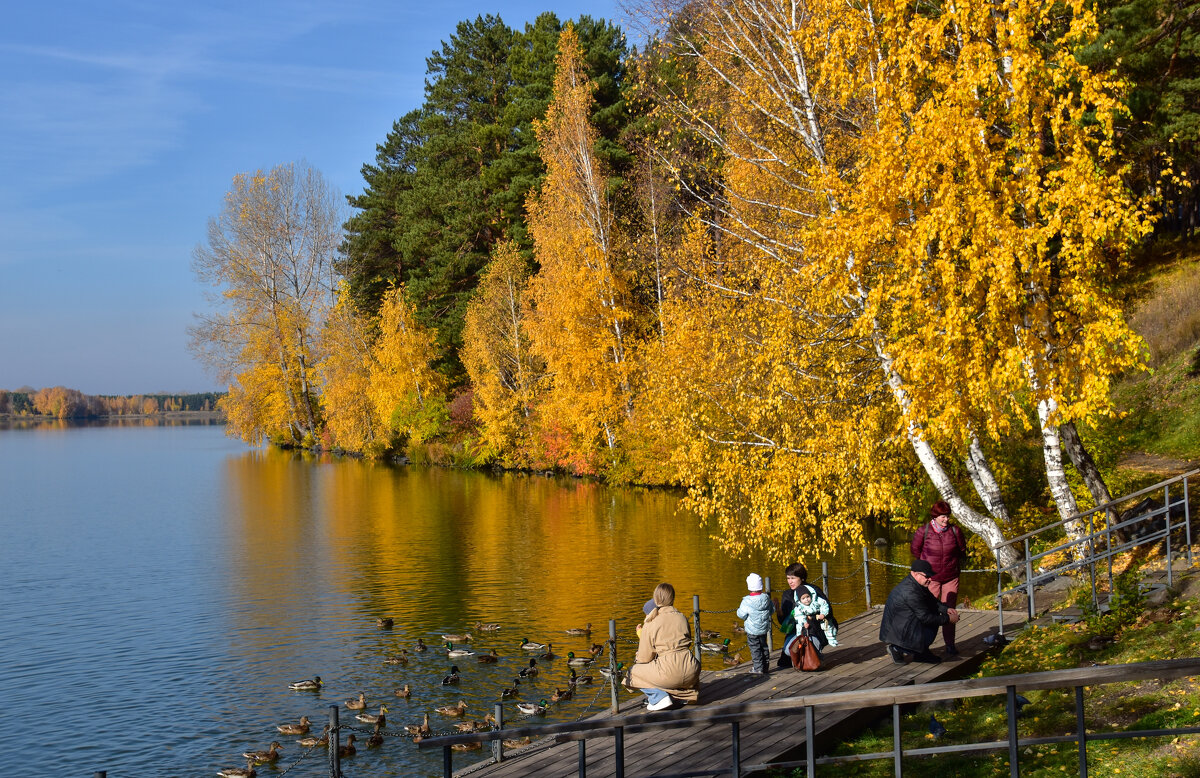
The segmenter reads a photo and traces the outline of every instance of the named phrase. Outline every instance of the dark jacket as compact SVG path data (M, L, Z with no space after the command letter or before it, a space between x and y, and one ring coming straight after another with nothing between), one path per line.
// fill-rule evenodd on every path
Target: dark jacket
M914 559L924 559L930 562L934 570L933 579L941 584L959 578L962 560L965 556L967 547L965 537L960 527L951 523L943 532L936 531L930 521L918 529L914 534L910 547Z
M938 601L930 591L920 583L909 573L890 593L887 599L881 621L879 636L880 640L912 652L919 653L927 650L936 634L936 628L949 621L946 606Z

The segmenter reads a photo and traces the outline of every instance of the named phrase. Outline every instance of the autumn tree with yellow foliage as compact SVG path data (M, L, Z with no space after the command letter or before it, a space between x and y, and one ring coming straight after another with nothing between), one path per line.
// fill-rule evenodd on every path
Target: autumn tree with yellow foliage
M583 471L595 471L602 457L616 452L624 423L632 411L634 378L631 354L637 343L630 306L626 239L617 226L603 168L594 151L597 135L588 118L593 90L573 27L569 26L560 34L553 99L544 119L534 125L548 173L540 191L530 199L528 223L540 269L529 285L528 331L534 354L546 363L546 374L540 412L546 434L563 438L554 459Z
M379 425L390 434L410 443L421 443L437 435L445 422L447 414L446 381L432 366L438 356L435 331L424 327L417 321L415 307L406 299L402 285L390 287L384 296L378 319L377 332L368 364L369 385L368 392Z
M207 241L193 251L193 269L199 279L216 290L209 295L215 310L198 316L200 322L190 329L191 347L229 386L229 394L221 400L231 432L254 444L267 437L290 444L314 443L321 424L315 366L320 357L319 329L333 301L333 264L341 237L336 195L318 171L304 164L288 164L235 177L220 215L209 220Z
M536 399L535 391L543 376L543 364L532 352L526 321L528 309L524 299L531 273L528 262L511 242L505 241L497 246L467 309L463 333L464 347L460 355L474 390L475 416L480 425L483 445L489 456L509 466L527 466L532 463L533 415Z

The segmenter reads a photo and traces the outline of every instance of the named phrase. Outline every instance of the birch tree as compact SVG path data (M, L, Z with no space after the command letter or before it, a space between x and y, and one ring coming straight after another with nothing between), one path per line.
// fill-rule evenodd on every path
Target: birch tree
M198 315L199 322L190 329L191 347L231 389L222 404L230 419L230 431L255 444L268 436L293 444L314 440L321 421L313 368L320 356L319 329L333 300L333 264L341 237L337 197L320 172L301 162L235 176L221 213L209 221L207 242L194 249L192 266L199 280L215 288L209 295L214 311Z

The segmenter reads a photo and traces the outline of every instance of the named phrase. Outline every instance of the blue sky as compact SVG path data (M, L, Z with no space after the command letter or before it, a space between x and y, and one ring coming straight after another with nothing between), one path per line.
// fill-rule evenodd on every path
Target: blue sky
M221 388L188 353L186 329L206 303L190 268L191 255L235 174L303 159L320 170L343 195L362 191L361 166L371 160L395 119L422 102L426 56L451 34L458 21L493 12L517 29L547 9L565 20L585 13L626 25L616 0L501 0L490 5L462 2L113 2L8 3L0 30L0 389L64 385L92 394L199 391Z

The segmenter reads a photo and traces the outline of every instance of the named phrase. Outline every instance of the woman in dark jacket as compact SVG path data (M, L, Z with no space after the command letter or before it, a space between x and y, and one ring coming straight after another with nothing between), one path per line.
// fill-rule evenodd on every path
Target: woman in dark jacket
M916 661L938 663L942 659L928 650L935 637L939 626L959 621L957 611L939 602L926 587L933 572L931 564L925 560L917 559L912 562L910 575L906 576L889 594L881 620L879 638L887 644L888 653L896 664L904 664L906 654L913 654Z
M931 520L917 530L913 537L910 547L914 559L924 559L932 565L933 573L927 587L935 598L949 608L956 607L962 559L966 556L966 540L961 528L950 523L951 509L947 503L939 500L930 509ZM955 627L953 623L946 623L943 628L943 635L947 656L958 654L955 644Z
M788 644L796 634L796 623L793 613L799 594L803 587L807 587L814 597L821 597L828 600L827 596L818 586L807 583L807 569L802 563L796 562L786 567L785 574L788 587L782 594L776 610L776 615L781 628L786 631L777 664L781 668L792 668L791 658L787 650ZM809 633L819 651L823 650L827 642L823 631L817 622L810 620Z

